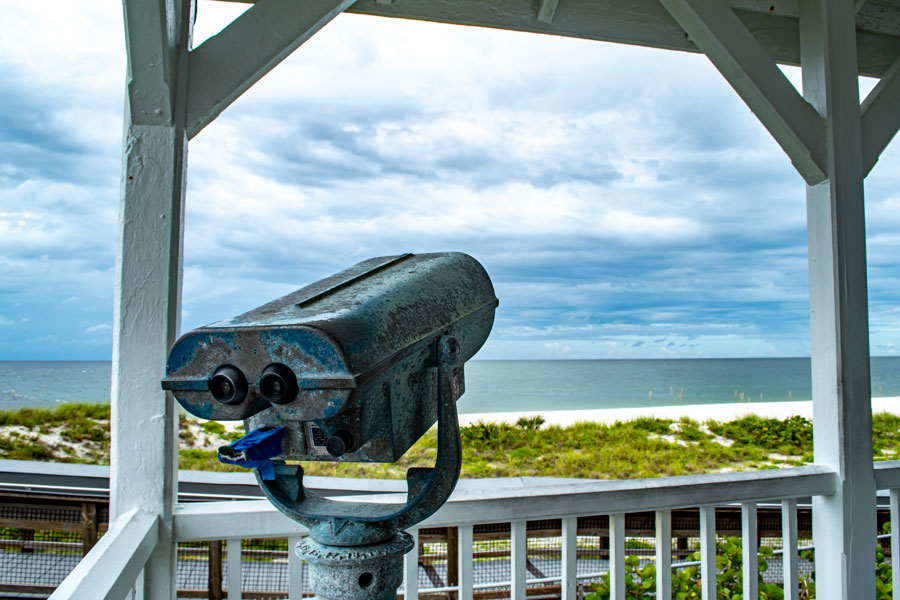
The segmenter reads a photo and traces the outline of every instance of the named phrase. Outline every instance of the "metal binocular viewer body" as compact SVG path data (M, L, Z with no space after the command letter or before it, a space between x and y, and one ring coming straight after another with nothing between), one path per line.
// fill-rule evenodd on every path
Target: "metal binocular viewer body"
M370 259L235 318L196 329L180 338L170 351L163 385L191 415L214 420L244 420L247 436L219 450L221 460L255 469L262 489L279 510L310 528L310 537L297 550L310 564L314 589L321 600L361 598L379 600L396 595L401 570L397 563L413 542L402 530L424 519L440 507L452 491L459 476L461 457L456 402L464 390L464 362L474 355L489 335L497 302L489 277L477 261L461 253L407 254ZM438 453L434 468L411 468L407 474L408 496L406 505L344 502L319 497L303 487L303 467L287 461L395 462L437 421L438 425Z

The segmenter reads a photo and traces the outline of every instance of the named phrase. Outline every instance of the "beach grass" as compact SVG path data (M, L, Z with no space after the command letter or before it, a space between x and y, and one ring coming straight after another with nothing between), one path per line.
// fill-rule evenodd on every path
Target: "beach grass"
M799 466L812 462L812 424L807 418L797 416L781 419L747 416L727 422L664 419L644 417L612 423L575 423L568 426L546 425L541 417L521 418L516 424L480 422L461 428L464 478L535 476L612 479L627 479ZM109 460L109 405L71 404L54 409L23 409L0 412L0 458L107 464ZM201 421L180 415L180 468L193 470L242 471L238 467L218 462L215 449L236 440L243 432L216 422ZM319 462L304 462L305 473L312 475L403 479L408 467L433 465L436 453L436 432L433 428L394 464ZM900 416L880 412L873 417L873 445L875 461L895 458L900 447Z

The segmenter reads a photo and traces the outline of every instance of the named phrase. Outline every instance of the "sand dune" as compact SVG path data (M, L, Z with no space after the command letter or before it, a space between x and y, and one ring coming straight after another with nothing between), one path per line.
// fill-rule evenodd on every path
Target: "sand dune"
M461 425L468 425L480 422L514 423L520 418L541 415L546 423L564 426L579 422L612 423L616 421L626 421L641 417L651 417L677 419L686 416L698 421L710 419L721 421L730 421L752 414L763 417L783 419L796 415L812 419L813 413L812 401L796 401L792 402L777 402L709 404L603 409L593 410L539 411L521 412L460 414L459 419ZM885 412L900 414L900 397L872 398L872 408L874 413Z

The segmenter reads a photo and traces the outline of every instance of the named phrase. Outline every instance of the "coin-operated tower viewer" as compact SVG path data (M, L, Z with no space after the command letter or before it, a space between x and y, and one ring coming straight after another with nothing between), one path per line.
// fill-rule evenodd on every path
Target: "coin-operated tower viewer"
M456 402L464 390L464 364L483 345L492 327L497 300L487 273L477 261L462 253L434 253L373 258L232 319L196 329L182 336L170 351L163 385L191 415L210 420L243 420L247 435L218 451L221 461L253 468L264 493L280 511L309 528L310 535L295 550L309 564L312 589L320 600L384 600L395 597L402 578L402 556L412 548L412 538L403 530L427 518L445 502L460 477L461 453ZM438 425L438 450L434 468L410 468L407 474L408 492L404 505L334 501L304 488L301 461L396 462L436 421Z

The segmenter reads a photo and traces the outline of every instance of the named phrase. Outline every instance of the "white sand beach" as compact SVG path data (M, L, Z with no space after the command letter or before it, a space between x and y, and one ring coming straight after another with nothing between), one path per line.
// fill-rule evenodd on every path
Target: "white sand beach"
M479 422L508 423L515 423L520 417L542 416L547 424L566 426L578 422L612 423L618 421L627 421L642 417L653 417L677 420L685 416L701 422L710 419L721 421L731 421L747 415L757 415L762 417L783 419L796 415L812 419L813 413L812 401L795 401L793 402L777 402L705 404L584 410L512 412L506 413L476 413L459 415L460 426L471 425ZM900 397L872 398L872 413L887 412L900 415Z

